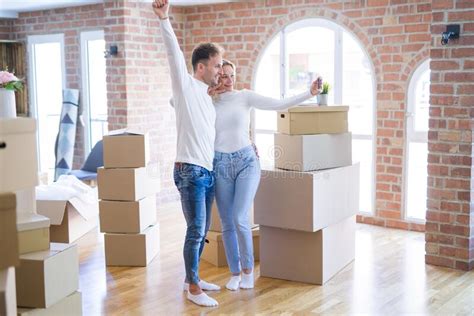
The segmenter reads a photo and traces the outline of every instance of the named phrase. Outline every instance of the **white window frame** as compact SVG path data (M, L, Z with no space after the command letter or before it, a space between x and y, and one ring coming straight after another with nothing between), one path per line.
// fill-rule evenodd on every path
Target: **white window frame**
M62 70L62 89L66 89L66 79L65 54L64 33L56 33L58 34L34 35L27 36L27 48L29 64L28 75L29 76L28 85L29 96L32 116L38 120L38 124L36 132L37 144L40 144L39 126L40 126L37 100L36 85L36 73L34 65L35 57L34 45L48 43L60 43ZM37 155L38 170L41 170L40 155L41 148L38 145Z
M425 71L430 70L430 60L427 59L417 67L409 81L407 100L407 106L405 114L406 119L405 148L404 176L403 193L403 217L406 221L420 224L424 224L426 220L412 217L408 217L408 200L407 196L408 192L408 169L410 156L409 149L410 142L421 143L428 143L428 132L416 132L414 128L414 123L416 104L415 105L416 97L416 85Z
M84 148L85 158L89 154L92 149L91 136L91 120L90 99L89 82L88 59L89 59L87 42L94 40L104 40L104 30L94 30L92 31L85 31L81 32L80 36L81 54L81 63L82 85L81 101L82 105L82 113L84 120L85 125L84 128Z
M367 212L359 210L359 214L367 216L376 216L375 200L376 196L376 143L375 139L376 135L376 117L377 113L376 108L376 87L375 68L370 57L365 48L353 34L342 26L332 21L322 18L309 18L298 21L286 26L274 36L280 36L280 60L281 64L280 71L280 95L283 99L287 93L289 85L288 78L288 60L286 52L286 34L303 27L323 27L331 29L335 32L335 39L334 43L335 47L334 72L335 80L341 84L334 85L334 98L335 104L342 104L343 80L342 82L343 48L343 35L345 31L355 39L359 43L362 50L366 55L370 63L372 78L373 103L372 106L372 130L370 135L364 134L352 134L352 138L358 140L372 140L372 177L371 208L372 212ZM250 128L252 141L255 142L257 134L274 134L275 130L261 129L256 129L256 120L255 109L251 110L251 123ZM275 37L271 37L268 41L266 46L257 58L256 65L253 69L251 87L255 90L258 67L261 60L265 54L268 47Z

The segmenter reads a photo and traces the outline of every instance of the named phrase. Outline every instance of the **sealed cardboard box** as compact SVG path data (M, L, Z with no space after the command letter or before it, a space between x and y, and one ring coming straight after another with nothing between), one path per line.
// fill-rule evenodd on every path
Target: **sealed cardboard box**
M211 222L209 230L215 232L222 232L222 227L216 201L214 200L212 207L211 214ZM250 227L253 228L257 227L258 225L254 223L254 211L253 204L249 212L249 217Z
M16 293L15 278L15 267L10 267L5 269L0 269L0 315L16 315L17 311Z
M206 261L218 267L227 266L227 261L221 232L217 232L209 231L206 238L206 243L204 247L201 259ZM259 260L259 248L260 250L259 241L259 227L252 229L253 240L254 258L255 262Z
M255 217L255 222L260 225L313 232L336 223L357 213L359 209L359 163L350 166L311 172L303 172L280 170L262 170L261 181L254 201Z
M18 265L19 261L19 253L18 238L16 212L16 199L14 194L8 193L0 194L0 271L9 267Z
M113 201L103 200L99 201L100 217L100 231L110 233L139 233L145 230L149 226L157 222L156 203L156 196L152 195L144 198L138 201Z
M356 220L354 215L341 221L316 232L307 232L262 226L260 226L260 276L322 285L355 259L355 240Z
M19 190L36 186L38 184L37 167L37 163L36 159L37 155L36 134L36 120L31 118L13 118L9 119L0 119L0 192L15 192Z
M307 105L303 106L292 107L286 111L278 112L277 119L277 129L279 133L294 135L315 134L321 134L344 133L348 132L348 106L322 106Z
M17 213L37 213L36 204L36 194L35 187L31 187L29 188L24 189L16 191L17 209Z
M143 133L129 129L124 129L120 130L116 130L103 137L103 146L104 168L134 168L145 167L150 162L149 141L149 137L147 133Z
M75 292L48 308L40 308L34 309L22 308L18 308L18 315L23 316L61 316L65 315L70 316L82 316L82 296L81 292Z
M36 202L38 214L43 215L50 219L51 223L50 230L50 238L51 242L66 243L72 243L93 229L98 226L98 202L94 201L90 203L78 198L72 198L68 200L37 200Z
M17 269L16 274L17 298L18 306L34 308L48 308L70 295L78 290L79 274L79 262L77 246L75 245L52 243L50 250L26 254L20 257L20 265Z
M105 234L104 239L106 266L147 266L159 252L160 246L159 226L157 222L155 225L149 227L141 233L137 234Z
M352 164L352 140L351 133L331 134L301 135L290 135L277 133L274 134L275 154L275 167L288 170L303 171L310 171L347 166Z
M17 217L18 242L19 246L19 253L23 254L40 251L48 250L50 246L50 232L49 234L50 220L46 217L41 215L30 213L20 213Z
M124 168L112 169L98 168L98 187L99 199L106 200L129 201L137 201L146 197L157 193L160 188L160 184L159 171L157 165L153 164L142 168Z

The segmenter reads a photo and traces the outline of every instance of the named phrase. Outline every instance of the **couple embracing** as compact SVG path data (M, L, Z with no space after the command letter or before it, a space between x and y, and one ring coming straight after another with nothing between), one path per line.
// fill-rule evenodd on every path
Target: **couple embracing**
M220 290L219 286L199 279L199 263L210 224L212 203L215 197L222 225L224 246L231 276L226 285L227 290L248 289L254 288L254 264L252 235L249 219L249 212L260 181L260 163L255 147L251 144L249 133L250 111L253 108L264 110L283 110L299 104L319 93L318 80L314 81L308 91L288 99L280 100L265 97L248 90L235 91L236 65L223 59L223 49L214 43L202 43L194 49L192 55L193 76L188 73L185 59L169 20L169 0L153 0L153 9L160 21L160 26L170 68L174 108L176 113L177 137L177 154L174 170L174 180L180 194L183 213L187 224L186 234L183 253L186 273L184 285L189 300L200 306L217 306L218 302L204 292Z

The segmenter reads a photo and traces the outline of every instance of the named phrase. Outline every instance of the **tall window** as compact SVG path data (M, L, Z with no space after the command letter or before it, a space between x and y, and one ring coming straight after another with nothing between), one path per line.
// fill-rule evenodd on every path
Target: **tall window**
M427 135L428 131L429 113L429 100L430 78L429 61L425 61L415 71L409 85L407 109L407 130L405 178L405 217L409 220L424 221L426 214L427 188L427 160L428 150L427 143L428 139Z
M52 35L28 36L28 49L30 61L30 78L29 83L30 98L34 115L38 123L38 131L39 171L48 173L48 179L54 179L55 159L55 142L59 127L59 121L62 105L62 91L64 87L65 78L64 55L64 34L56 34Z
M349 118L349 128L352 133L353 161L361 163L360 196L360 212L365 213L373 213L374 189L374 146L373 142L374 114L374 80L371 64L366 54L354 37L340 26L330 21L321 19L308 19L297 22L286 27L274 37L260 57L254 79L254 88L258 93L277 98L289 97L299 93L309 88L309 84L319 75L323 76L324 80L330 83L332 87L329 97L329 105L350 105ZM252 134L261 154L262 165L270 167L274 164L273 141L273 135L276 131L276 112L255 110L253 115Z
M107 99L106 76L106 64L104 55L105 47L104 33L101 29L100 31L90 31L81 33L81 47L82 69L82 84L83 88L82 95L82 100L84 111L84 117L86 122L85 133L85 152L89 153L91 149L108 131L107 118Z

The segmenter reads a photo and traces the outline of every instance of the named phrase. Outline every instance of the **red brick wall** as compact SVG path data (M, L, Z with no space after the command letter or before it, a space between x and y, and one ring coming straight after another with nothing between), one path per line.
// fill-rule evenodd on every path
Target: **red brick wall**
M423 231L424 225L406 222L403 215L403 186L406 91L408 91L408 79L419 64L429 57L430 41L431 1L425 0L390 0L345 1L317 0L308 1L298 0L285 1L279 0L269 0L186 8L185 39L187 56L198 42L211 41L222 43L226 51L226 57L238 64L238 88L250 88L256 61L271 38L285 26L301 19L320 17L334 21L353 33L367 52L374 66L377 87L376 108L377 121L376 128L376 199L374 216L357 216L360 222L390 227Z
M474 110L474 1L448 1L434 0L432 4L433 10L433 21L431 29L433 44L431 51L431 98L429 143L428 194L428 208L426 228L426 263L466 270L474 268L474 199L472 172L473 139L472 135ZM441 33L445 31L447 24L461 24L461 39L452 41L446 46L440 45Z
M12 33L12 20L8 19L0 19L0 40L9 40Z
M65 49L66 83L66 88L73 89L82 89L82 84L81 79L80 32L84 31L102 29L103 27L103 5L91 5L85 6L21 13L18 19L12 20L13 26L12 28L13 32L12 39L27 42L27 36L36 35L64 33ZM82 165L84 158L84 132L83 127L78 125L77 129L73 167L78 169Z

